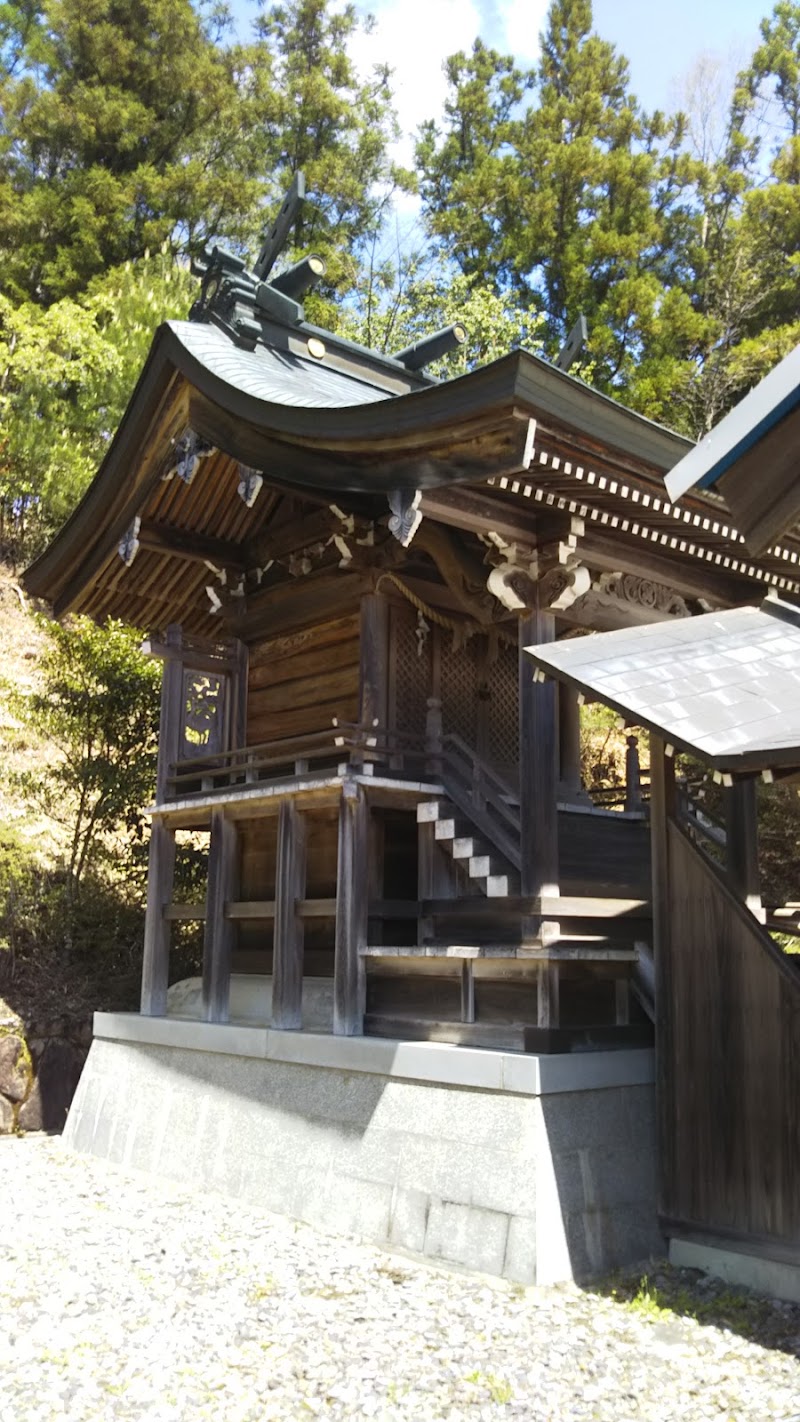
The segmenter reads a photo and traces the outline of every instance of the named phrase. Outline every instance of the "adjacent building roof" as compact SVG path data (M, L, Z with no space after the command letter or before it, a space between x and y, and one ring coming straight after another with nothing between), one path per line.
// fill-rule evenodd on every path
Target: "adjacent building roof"
M666 486L673 501L694 487L718 486L752 552L759 553L800 520L800 464L797 457L797 445L800 438L800 350L798 346L755 386L703 440L687 453L665 478Z
M745 607L527 648L537 668L610 706L632 723L651 729L677 748L699 756L716 769L733 773L800 766L800 610L770 597L759 608Z

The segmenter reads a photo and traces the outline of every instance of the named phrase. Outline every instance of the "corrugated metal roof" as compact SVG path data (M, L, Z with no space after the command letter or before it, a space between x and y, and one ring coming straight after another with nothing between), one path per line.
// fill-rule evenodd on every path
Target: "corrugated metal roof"
M632 722L649 727L677 746L695 752L721 769L756 768L800 763L800 611L769 599L759 608L747 607L605 633L527 649L537 666L613 707Z
M391 398L387 391L359 378L289 352L259 344L251 351L239 347L219 328L207 323L184 321L172 321L167 324L187 351L213 374L241 392L274 404L313 408L338 408L370 403Z

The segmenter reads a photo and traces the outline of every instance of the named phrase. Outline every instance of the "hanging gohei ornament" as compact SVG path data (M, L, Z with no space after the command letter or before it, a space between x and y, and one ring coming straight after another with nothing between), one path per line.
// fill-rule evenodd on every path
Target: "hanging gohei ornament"
M252 508L258 498L264 482L262 473L253 468L240 464L239 473L238 494L248 508Z
M415 631L415 635L418 643L417 652L418 657L422 658L427 640L430 633L430 627L420 610L417 615L417 623Z
M141 518L136 516L117 547L119 555L126 567L131 565L139 549L139 534L141 526Z

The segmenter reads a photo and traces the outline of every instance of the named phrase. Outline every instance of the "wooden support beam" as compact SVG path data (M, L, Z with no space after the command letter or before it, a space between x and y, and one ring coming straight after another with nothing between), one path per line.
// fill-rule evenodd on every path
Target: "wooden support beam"
M229 678L230 718L230 749L240 749L245 747L247 736L247 714L249 659L248 645L236 638L235 645L235 668Z
M169 653L163 664L157 769L156 803L161 805L166 798L168 778L171 768L179 760L184 717L183 690L183 666L181 657L182 637L181 626L172 623L167 629L166 644Z
M246 571L241 548L237 543L210 536L169 527L143 518L138 535L140 547L147 550L168 554L172 557L202 563L209 562L232 571Z
M521 852L521 893L526 896L558 897L558 742L556 688L554 681L533 682L533 663L523 650L527 646L551 642L555 637L555 616L547 610L535 609L519 619L519 741Z
M337 875L337 906L335 931L334 1006L333 1030L336 1035L362 1035L365 1004L365 978L361 954L367 943L368 885L369 871L367 849L368 809L364 787L347 777L342 786L339 819Z
M757 784L754 778L734 780L733 784L725 789L726 849L726 866L728 880L734 893L761 922L765 918L761 902L758 845Z
M653 937L655 981L656 1113L659 1168L658 1185L658 1206L660 1214L665 1212L667 1202L672 1198L675 1167L675 1135L672 1106L674 1087L672 1078L674 1043L672 1011L670 932L670 880L668 828L675 815L675 786L674 757L666 757L662 738L650 734L650 815L651 837Z
M204 1020L211 1022L227 1022L229 1015L231 960L236 931L234 922L226 915L226 903L235 898L238 890L239 858L238 833L236 823L221 809L213 809L211 819L204 945L202 995Z
M140 1012L144 1016L166 1016L170 938L170 922L164 914L171 898L174 875L175 849L175 834L164 823L160 817L154 816L151 823Z
M388 725L388 690L389 634L388 607L386 599L380 593L370 592L361 597L360 605L359 719L361 725L369 727L376 722L384 731Z
M569 803L589 803L587 794L583 789L581 775L580 709L576 690L561 682L557 688L559 734L559 769L560 775L559 798Z
M298 903L304 898L306 875L306 820L291 799L282 800L278 821L275 898L272 1009L272 1026L286 1030L302 1028L302 995L304 932L303 920L298 911Z

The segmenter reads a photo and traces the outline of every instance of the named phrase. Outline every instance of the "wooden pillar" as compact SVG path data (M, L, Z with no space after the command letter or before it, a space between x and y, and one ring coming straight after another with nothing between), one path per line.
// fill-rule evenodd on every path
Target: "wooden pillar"
M204 1020L211 1022L227 1022L229 1017L231 962L235 925L226 915L226 903L237 896L239 867L238 860L238 834L236 824L220 808L212 811L208 869L202 991Z
M671 984L670 915L669 824L674 819L676 790L673 757L666 757L662 738L650 734L650 804L654 972L655 984L656 1112L658 1156L658 1206L660 1214L669 1214L673 1198L673 1184L675 1163L672 1095L674 1088L672 1077L674 1064Z
M362 1035L365 1004L364 962L360 952L367 942L368 884L369 868L367 848L368 809L364 788L353 779L345 778L342 788L339 817L335 939L333 1032L338 1035Z
M172 766L179 757L184 725L182 642L182 631L180 625L172 624L167 629L166 637L167 653L163 666L157 768L156 804L162 804L168 792L167 780Z
M558 1027L560 1019L559 993L560 989L559 972L559 963L551 961L540 965L538 973L537 988L537 1025L541 1028Z
M230 677L230 708L229 749L236 750L244 748L246 744L247 708L249 653L247 645L238 639L235 643L235 668Z
M571 687L561 682L557 689L558 700L560 791L561 798L569 802L581 800L586 803L587 797L582 787L581 772L580 711L577 692Z
M376 722L384 732L388 725L388 605L382 594L373 592L362 596L360 607L360 661L359 690L359 720L362 726L370 727Z
M151 824L140 1011L143 1016L166 1016L169 960L170 925L163 912L171 899L174 874L175 850L175 836L160 816L154 816Z
M298 912L298 901L305 897L306 868L306 822L292 799L284 799L280 804L277 845L272 996L272 1026L281 1029L299 1029L302 1025L302 994L304 931L303 921Z
M754 778L734 779L733 784L725 789L726 847L727 876L733 891L759 920L763 922L764 914L761 903L758 852L757 788Z
M534 610L519 619L519 746L521 845L521 891L524 896L557 896L559 892L558 879L558 823L557 800L558 774L558 748L556 686L553 681L533 682L533 662L522 650L527 646L551 642L555 638L554 615L548 610Z

